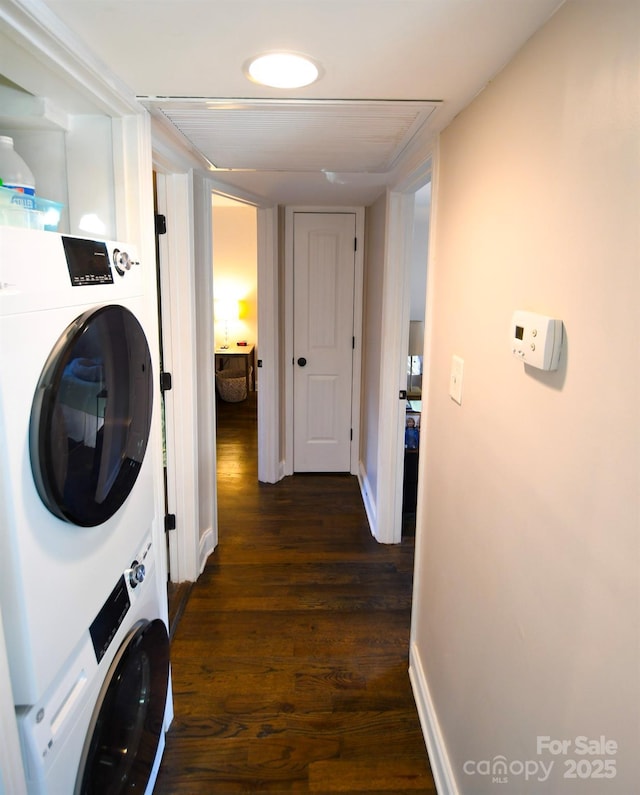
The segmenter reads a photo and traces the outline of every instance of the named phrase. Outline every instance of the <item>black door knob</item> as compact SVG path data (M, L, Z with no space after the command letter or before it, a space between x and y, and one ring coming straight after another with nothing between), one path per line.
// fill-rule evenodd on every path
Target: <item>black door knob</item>
M299 358L298 358L297 362L300 367L304 367L307 363L307 362L306 358L302 357L301 357Z

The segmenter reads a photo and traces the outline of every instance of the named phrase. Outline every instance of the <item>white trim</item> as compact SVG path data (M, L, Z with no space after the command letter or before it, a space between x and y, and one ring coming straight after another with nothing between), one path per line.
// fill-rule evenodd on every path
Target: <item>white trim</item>
M459 790L455 779L438 719L428 686L420 656L416 646L412 644L410 648L410 661L409 674L421 726L438 795L459 795Z
M409 674L437 791L441 795L455 795L459 792L429 688L425 670L416 641L418 627L428 606L419 599L423 582L424 567L419 565L427 539L422 517L424 506L423 500L418 499L416 516L415 559L410 639L410 663ZM423 372L422 395L422 425L428 425L428 410L431 385L431 355L434 345L433 322L436 286L435 281L435 269L431 265L436 245L434 229L438 203L439 155L439 146L437 140L429 161L432 190L432 201L430 213L429 262L427 273L427 299L425 317L425 358L428 367ZM420 456L418 478L419 494L426 475L426 452L423 446ZM421 187L414 182L413 187Z
M195 422L195 438L197 442L197 523L198 543L201 548L201 534L211 532L212 550L218 543L217 498L216 406L215 397L215 364L212 317L213 311L213 276L212 195L210 183L201 173L195 171L192 175L193 207L193 223L191 231L194 249L193 272L195 319L195 351L196 367L193 372L197 398ZM195 579L202 569L198 569Z
M293 218L295 209L288 206L285 210L284 274L284 343L283 347L284 387L284 412L285 420L283 429L284 443L284 476L293 475L294 448L293 419L294 398L293 393L293 372L290 364L293 360L293 330L294 316L293 263Z
M214 550L217 544L217 529L210 527L200 535L198 557L199 564L198 569L198 576L203 572L209 556Z
M5 0L0 10L0 17L6 24L8 34L42 63L46 63L46 70L60 78L79 96L93 107L109 115L117 116L145 112L131 90L104 65L79 37L74 34L47 5L39 0Z
M279 304L278 251L278 213L276 207L257 209L258 303L258 357L262 365L259 372L258 411L258 481L275 484L281 477L279 465L280 411Z
M171 533L169 539L170 576L173 582L193 581L197 578L199 563L197 432L196 357L194 261L192 233L192 179L187 173L157 177L158 211L167 217L167 234L160 237L160 255L164 364L165 370L172 373L172 390L165 393L165 405L168 507L170 513L175 513L180 527Z
M431 197L429 247L429 263L427 273L427 286L425 324L425 352L424 361L428 364L423 370L422 393L422 406L421 425L428 427L428 422L431 386L431 363L433 359L434 342L433 323L436 288L436 269L431 265L436 247L437 226L435 222L438 210L439 152L439 141L436 141L431 157ZM411 642L413 643L416 636L420 612L424 607L417 598L422 584L423 567L416 566L414 571L413 592L414 596L411 617ZM424 501L418 498L416 516L416 530L414 556L416 561L421 559L423 545L426 541L424 536L422 515L425 508ZM428 441L421 449L418 471L418 488L420 497L421 485L425 483Z
M376 538L382 543L397 543L401 542L402 516L404 427L405 419L405 402L399 398L400 390L406 390L406 358L402 352L408 349L409 262L413 213L413 196L396 193L387 196L387 241L385 255L381 336L382 342L379 393L379 408L377 471L382 475L378 478Z
M376 498L377 508L377 524L373 533L381 543L400 543L402 536L402 497L403 491L405 402L399 399L399 392L406 389L406 361L405 352L408 348L410 288L409 273L412 247L415 192L429 181L432 168L431 154L414 173L387 195L387 232L385 256L382 317L380 387L380 403L378 426L377 470L379 474Z
M356 476L359 472L360 454L361 398L362 374L363 331L364 269L365 230L365 208L355 208L356 218L356 229L357 247L355 255L353 331L355 343L353 356L352 395L352 411L351 424L352 432L351 455L351 474Z
M114 197L116 212L117 239L127 241L137 241L141 246L143 234L145 246L145 258L150 257L149 262L155 262L155 243L152 221L154 208L153 201L153 193L149 177L152 166L151 144L149 118L147 114L130 115L112 120L112 129L114 173L119 175L114 184ZM155 268L154 272L153 283L155 286Z
M355 214L358 245L355 253L353 334L355 339L352 376L352 408L351 425L353 433L350 454L350 474L359 476L361 375L362 369L362 347L364 248L364 232L365 212L363 207L325 206L291 206L285 208L284 301L284 369L285 407L284 440L284 475L292 475L294 470L293 439L293 370L289 363L293 361L293 335L294 313L293 282L293 224L294 214L300 212L312 213Z
M361 494L371 533L375 539L376 535L375 529L377 520L376 515L376 505L372 498L373 492L364 467L363 462L360 462L358 476L358 480Z

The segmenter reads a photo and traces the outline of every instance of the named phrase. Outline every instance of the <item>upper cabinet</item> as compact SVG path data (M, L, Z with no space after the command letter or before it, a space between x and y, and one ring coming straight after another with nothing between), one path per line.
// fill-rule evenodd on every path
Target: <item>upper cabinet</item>
M119 85L45 5L35 0L6 0L0 10L0 135L12 136L15 148L35 176L36 195L63 205L58 231L75 235L109 239L138 239L141 233L140 220L151 208L143 208L151 195L151 168L147 114L126 87Z

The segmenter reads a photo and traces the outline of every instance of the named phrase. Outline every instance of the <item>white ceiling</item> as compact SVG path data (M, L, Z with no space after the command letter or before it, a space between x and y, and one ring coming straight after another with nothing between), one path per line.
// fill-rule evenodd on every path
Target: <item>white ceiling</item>
M426 140L445 127L561 5L563 0L44 0L47 4L165 125L178 130L201 159L214 165L217 182L284 204L369 204L392 181L412 139ZM278 49L307 53L322 66L322 79L307 88L288 91L263 88L244 77L243 65L253 55Z

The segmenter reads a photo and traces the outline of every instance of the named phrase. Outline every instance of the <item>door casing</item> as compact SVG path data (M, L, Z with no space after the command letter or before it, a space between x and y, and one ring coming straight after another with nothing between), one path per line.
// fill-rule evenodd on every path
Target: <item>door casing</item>
M379 402L378 447L378 486L376 498L376 520L374 534L378 542L396 544L402 541L402 501L404 462L404 450L405 400L399 399L400 390L406 389L406 352L408 348L409 310L409 276L415 197L416 191L432 178L433 159L437 156L433 153L388 194L387 249L385 272L385 291L382 322L382 335L383 343L381 369L385 376L381 381ZM432 338L431 330L433 291L433 270L427 269L427 303L425 321L425 336L428 347ZM430 361L427 350L423 375L423 402L422 427L426 429L426 416ZM420 494L422 479L421 473L426 452L426 433L422 437L418 486ZM419 525L421 508L419 500L415 524ZM431 238L429 250L430 260L433 242Z

